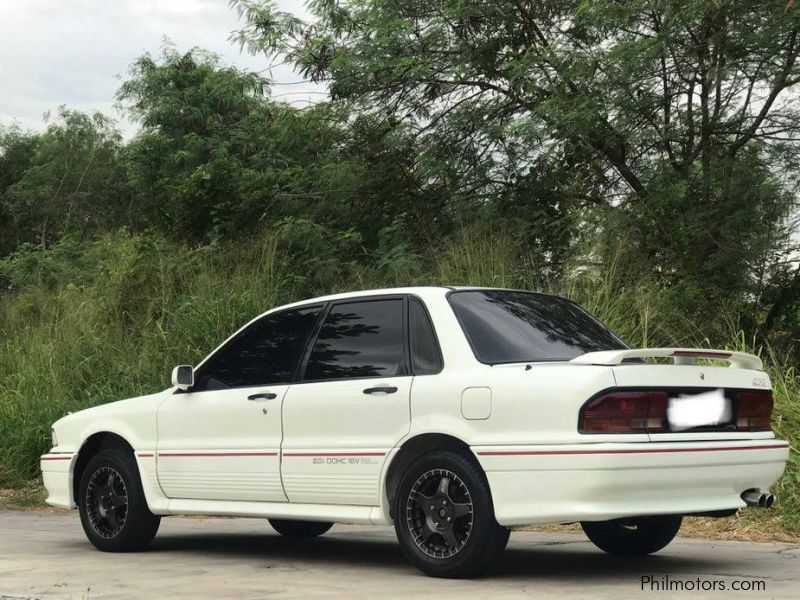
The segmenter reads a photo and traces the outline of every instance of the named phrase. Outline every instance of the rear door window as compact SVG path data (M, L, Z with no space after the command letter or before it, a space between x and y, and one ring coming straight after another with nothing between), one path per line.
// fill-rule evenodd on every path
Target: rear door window
M406 374L404 338L403 298L346 302L335 304L326 317L309 356L303 379L309 381L393 376Z
M422 375L439 373L443 367L440 349L429 317L421 301L414 298L409 298L409 324L410 356L413 375Z

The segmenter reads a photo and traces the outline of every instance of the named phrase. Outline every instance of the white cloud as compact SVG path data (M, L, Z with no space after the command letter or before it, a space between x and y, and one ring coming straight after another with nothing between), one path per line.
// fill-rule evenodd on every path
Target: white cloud
M0 124L7 125L15 122L26 128L39 129L44 126L43 115L63 104L84 111L101 111L118 120L127 137L133 134L136 127L114 109L114 94L132 61L145 52L157 53L166 36L181 52L197 46L220 55L222 63L260 72L268 66L265 57L241 53L237 45L227 39L239 25L237 12L224 0L6 0L0 1ZM319 87L309 84L295 86L277 86L273 94L283 100L299 103L321 99ZM300 78L286 65L271 70L271 77L278 83L296 81ZM303 0L279 0L278 4L284 10L304 15Z

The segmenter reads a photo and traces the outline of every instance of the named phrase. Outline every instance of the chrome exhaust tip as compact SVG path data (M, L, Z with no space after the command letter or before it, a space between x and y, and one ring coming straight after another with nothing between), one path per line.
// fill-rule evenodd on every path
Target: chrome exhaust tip
M742 500L750 507L769 508L773 506L776 497L772 493L762 492L757 489L749 489L742 493L741 496Z

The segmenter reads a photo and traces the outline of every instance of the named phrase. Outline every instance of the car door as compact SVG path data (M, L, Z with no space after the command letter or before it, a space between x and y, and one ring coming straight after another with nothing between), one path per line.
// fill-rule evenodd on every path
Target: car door
M378 506L380 475L388 453L409 430L409 408L411 381L406 344L406 297L395 296L342 300L331 304L314 341L307 351L300 381L288 390L283 407L282 479L289 502Z
M187 391L174 393L160 406L157 417L158 432L157 471L159 482L165 494L171 498L255 501L286 501L280 478L281 406L289 385L296 376L304 350L324 305L314 305L265 315L239 331L197 368L193 387Z

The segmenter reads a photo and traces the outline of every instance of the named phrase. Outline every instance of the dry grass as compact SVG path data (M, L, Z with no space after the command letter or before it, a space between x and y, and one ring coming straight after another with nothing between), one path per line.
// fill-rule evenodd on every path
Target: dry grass
M773 511L758 511L754 509L741 511L733 517L717 519L711 518L691 517L685 518L679 534L683 537L706 539L743 541L764 543L775 542L800 543L800 534L785 527L780 520L780 514ZM539 527L524 527L519 529L525 531L537 531L571 533L582 533L579 523L568 524Z
M680 532L680 536L695 538L760 542L777 542L800 543L800 533L787 528L781 521L781 515L773 511L758 511L753 509L741 511L734 517L717 519L694 517L685 519Z
M67 509L60 509L47 505L45 501L47 494L40 480L34 480L22 486L9 489L4 488L0 488L0 508L6 509L28 511L51 512L63 512Z

